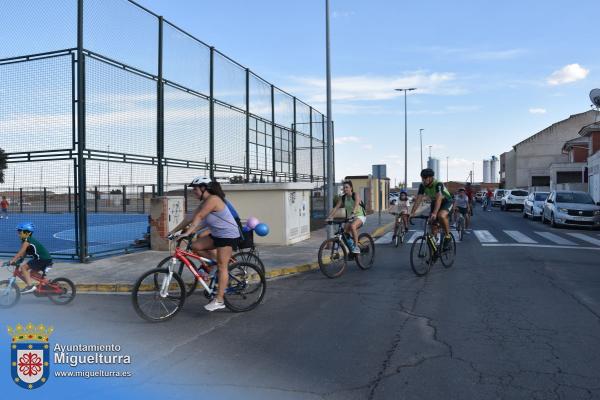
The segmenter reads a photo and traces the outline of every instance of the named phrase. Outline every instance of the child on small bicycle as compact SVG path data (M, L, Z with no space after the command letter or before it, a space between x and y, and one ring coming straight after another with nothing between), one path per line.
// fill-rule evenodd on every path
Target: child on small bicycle
M31 277L31 271L42 272L53 263L52 258L44 246L36 239L32 237L35 227L31 222L18 224L17 229L18 235L22 242L20 249L16 254L8 263L16 265L23 260L26 256L30 256L31 260L23 262L18 266L22 272L24 280L27 286L21 290L22 295L36 291L35 281Z
M404 232L408 231L409 221L409 200L406 191L402 190L399 196L399 199L395 205L391 209L391 213L397 216L394 229L394 234L392 240L394 240L399 227L401 220L404 225Z

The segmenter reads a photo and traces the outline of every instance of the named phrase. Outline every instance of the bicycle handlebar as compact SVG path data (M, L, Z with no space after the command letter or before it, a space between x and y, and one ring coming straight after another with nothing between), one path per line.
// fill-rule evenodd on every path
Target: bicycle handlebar
M339 219L327 219L326 221L328 225L332 225L335 224L340 225L342 224L351 222L355 220L355 217L351 218Z

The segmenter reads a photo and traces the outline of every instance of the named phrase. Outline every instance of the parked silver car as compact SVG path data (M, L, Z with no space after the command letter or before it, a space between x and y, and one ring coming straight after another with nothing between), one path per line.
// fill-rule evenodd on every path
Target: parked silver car
M523 209L523 217L526 218L530 217L533 219L541 217L545 202L549 195L549 192L531 192L528 196L524 202Z
M552 191L544 204L542 216L542 223L550 222L554 228L560 225L580 226L596 228L600 228L600 202L595 204L589 193L578 191Z

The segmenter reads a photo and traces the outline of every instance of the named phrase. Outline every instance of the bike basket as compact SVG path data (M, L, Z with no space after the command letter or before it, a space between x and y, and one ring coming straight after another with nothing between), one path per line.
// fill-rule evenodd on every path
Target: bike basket
M244 238L239 240L238 245L239 249L246 249L253 248L254 246L254 232L252 229L251 231L245 232L243 233L244 237Z

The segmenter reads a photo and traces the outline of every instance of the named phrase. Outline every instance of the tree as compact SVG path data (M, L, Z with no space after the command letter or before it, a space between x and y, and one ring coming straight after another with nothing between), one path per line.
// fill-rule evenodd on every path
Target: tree
M7 157L5 152L1 147L0 149L0 183L4 183L4 171L7 167Z

